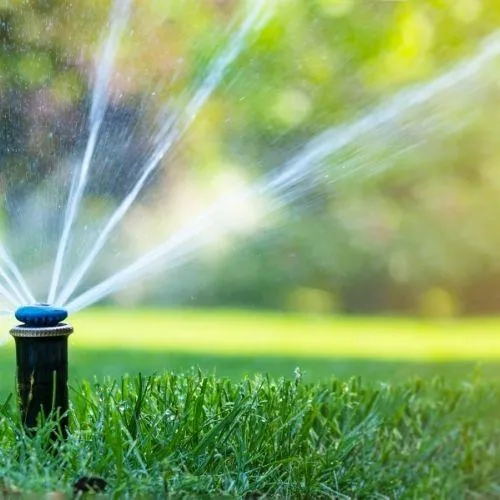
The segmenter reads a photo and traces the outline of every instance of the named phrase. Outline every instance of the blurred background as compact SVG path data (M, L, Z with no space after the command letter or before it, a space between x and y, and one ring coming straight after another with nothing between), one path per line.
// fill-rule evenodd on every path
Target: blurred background
M227 212L225 222L232 236L202 248L180 268L130 284L104 301L124 305L253 308L312 313L395 314L440 317L497 313L500 306L500 274L498 216L500 205L500 152L497 127L499 112L498 62L493 61L465 84L442 94L409 117L391 124L370 145L357 141L328 160L334 169L336 162L354 161L353 174L330 183L307 177L278 208L267 212L264 203L247 203ZM152 247L217 199L242 187L291 159L310 139L327 128L358 118L402 88L432 79L465 58L473 56L500 24L500 9L494 0L424 0L420 1L292 0L280 3L263 27L254 31L216 89L141 194L81 289L89 287ZM2 1L0 12L0 183L4 202L1 216L6 243L31 284L52 267L71 177L86 145L95 60L109 28L110 2ZM143 166L151 136L151 123L167 118L172 109L181 108L188 91L194 92L214 57L221 52L251 5L234 0L168 2L153 0L133 4L130 22L120 43L110 85L110 100L94 157L91 177L74 232L72 258L81 259L92 223L96 232L133 185L134 176ZM58 210L41 208L56 198Z
M125 15L108 1L5 0L0 2L0 229L5 244L39 301L46 301L71 190L75 187L99 109L103 115L85 189L70 233L58 291L88 254L114 212L131 192L154 154L163 126L182 114L217 79L204 104L183 120L175 140L69 299L74 299L172 238L180 242L173 250L99 297L98 306L73 317L77 333L72 341L72 374L76 377L199 366L233 376L259 371L297 376L297 365L317 378L331 373L394 379L403 374L434 374L444 369L459 378L479 360L498 362L498 313L500 309L500 230L500 151L497 125L500 118L500 8L495 0L422 0L418 1L294 0L263 3L265 11L242 38L237 34L258 3L239 0L135 1L117 43L114 65L104 64L107 40ZM336 140L364 127L365 119L394 108L394 115L337 148ZM218 59L237 47L235 59L213 80ZM270 186L300 160L296 176L273 190ZM9 374L13 368L12 345L0 353ZM399 112L413 95L428 94L423 103ZM92 106L97 86L107 79L102 104ZM324 148L318 165L303 159ZM447 84L439 93L431 88L444 74ZM466 79L453 69L468 64ZM216 202L219 212L200 219ZM486 369L498 375L497 363Z

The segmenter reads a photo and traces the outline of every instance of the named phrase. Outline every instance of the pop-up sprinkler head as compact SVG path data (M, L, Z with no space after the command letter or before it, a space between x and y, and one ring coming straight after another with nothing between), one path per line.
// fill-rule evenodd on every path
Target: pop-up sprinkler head
M15 311L15 315L16 319L23 323L28 327L52 327L57 325L66 319L68 315L67 311L65 309L52 306L45 304L35 304L37 305L26 306L22 306Z
M9 331L16 340L17 382L21 413L24 425L29 430L36 427L39 414L46 418L53 415L60 419L60 425L63 436L67 434L68 419L67 415L68 405L68 390L67 386L68 372L67 337L74 331L72 326L62 322L69 316L65 309L44 304L19 307L15 312L15 316L22 324L16 326Z

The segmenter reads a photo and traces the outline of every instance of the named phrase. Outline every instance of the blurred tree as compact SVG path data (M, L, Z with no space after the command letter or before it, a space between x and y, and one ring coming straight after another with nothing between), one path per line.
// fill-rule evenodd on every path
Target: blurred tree
M392 311L445 315L499 311L500 265L496 255L500 237L496 213L500 208L500 152L495 124L499 117L498 62L492 61L491 67L467 85L457 87L421 109L335 153L327 165L292 192L283 193L294 202L270 215L264 229L242 242L232 241L233 251L201 256L183 285L167 290L155 286L151 300L189 303L357 312ZM248 180L269 172L299 152L311 137L331 126L351 121L405 86L429 80L471 53L500 26L500 7L496 0L424 0L417 2L357 2L350 0L290 0L280 5L260 34L254 34L208 102L198 113L166 167L152 177L117 246L137 254L161 236L168 209L190 182L192 195L182 202L187 205L199 203L199 186L209 191L217 175L236 172ZM68 192L71 170L64 158L79 159L86 142L94 60L106 22L111 3L47 1L6 1L0 10L0 174L6 212L12 220L25 215L17 210L19 197L28 195L50 175L57 173L61 191ZM87 220L108 214L122 200L142 171L157 129L172 112L180 111L207 75L209 64L231 42L229 26L235 26L251 2L187 0L183 2L135 2L130 28L120 47L111 86L110 107L106 115L94 161L104 167L90 180ZM153 220L152 229L136 231L138 214ZM357 173L340 180L340 168Z

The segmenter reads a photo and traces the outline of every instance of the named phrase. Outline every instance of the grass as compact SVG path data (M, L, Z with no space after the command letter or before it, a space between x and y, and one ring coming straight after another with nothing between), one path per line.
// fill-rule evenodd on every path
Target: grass
M119 379L124 374L154 374L172 370L187 372L193 367L236 381L247 375L266 373L273 377L292 377L297 365L302 369L306 381L326 380L334 376L345 378L361 375L365 380L391 382L417 376L429 379L440 374L449 380L459 382L480 370L484 378L500 381L500 319L477 319L441 322L398 318L337 318L234 311L181 311L92 309L71 318L76 333L70 337L70 376L73 385L84 379L91 380L109 375ZM13 391L15 366L14 345L12 340L0 350L0 400Z
M272 313L210 310L191 311L93 309L70 318L77 333L72 339L72 344L76 347L109 348L130 348L136 350L164 349L173 352L227 355L320 357L349 357L388 360L401 359L417 361L500 360L500 319L479 319L452 321L435 321L404 318L359 318L297 315Z
M431 379L437 376L445 377L448 383L456 385L479 374L485 380L500 383L500 363L491 362L479 364L473 361L443 362L414 362L402 360L385 361L355 358L306 358L298 356L286 357L262 356L235 356L205 355L194 353L174 353L159 351L140 351L116 349L89 349L70 347L70 385L76 388L82 380L101 381L107 376L118 379L125 374L136 375L140 373L147 375L161 374L167 371L190 373L198 368L207 374L213 374L220 378L228 378L235 382L257 373L267 374L271 377L293 379L295 368L300 367L305 381L310 382L328 380L334 377L345 379L361 376L366 383L377 384L383 382L392 383L417 377L424 379ZM13 347L0 349L0 402L15 390L15 355Z
M500 429L497 424L500 396L498 386L477 380L458 388L449 386L442 380L416 381L394 385L366 386L358 379L307 384L298 376L293 380L275 380L259 376L236 383L200 374L191 375L171 374L147 378L134 378L91 385L85 382L73 395L70 436L54 452L50 447L51 424L46 422L35 438L28 438L22 430L17 415L9 404L0 409L0 474L5 492L39 493L49 491L70 495L71 485L80 475L99 475L109 483L108 492L116 497L141 497L204 498L222 496L250 499L265 498L492 498L500 495Z
M492 498L500 496L500 429L496 423L500 408L500 320L480 319L457 322L437 322L384 318L327 318L234 312L158 311L119 311L100 309L72 317L76 333L70 338L71 408L71 433L55 454L50 448L51 423L45 423L33 439L24 434L12 399L0 408L0 478L6 494L57 491L69 496L73 482L82 475L100 475L109 483L108 493L120 497L174 497L191 498L225 496L240 498ZM0 350L0 395L4 400L14 387L14 356L12 343Z

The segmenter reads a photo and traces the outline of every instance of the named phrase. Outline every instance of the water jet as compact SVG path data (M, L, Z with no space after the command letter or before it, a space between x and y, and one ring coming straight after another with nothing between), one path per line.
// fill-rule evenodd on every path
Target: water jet
M73 326L63 322L68 314L65 309L44 304L36 304L17 308L15 315L21 323L10 330L10 334L14 337L16 346L17 382L17 388L22 420L24 426L28 432L32 432L37 425L39 418L46 419L54 416L58 419L62 435L66 436L68 425L68 389L67 385L68 377L68 361L67 338L73 331Z

